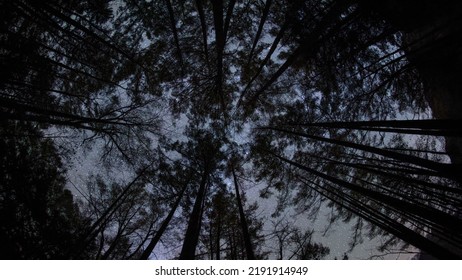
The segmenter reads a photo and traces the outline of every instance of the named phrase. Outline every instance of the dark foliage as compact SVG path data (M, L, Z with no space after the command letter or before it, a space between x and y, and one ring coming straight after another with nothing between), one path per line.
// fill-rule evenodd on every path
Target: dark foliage
M386 239L379 249L416 247L437 258L458 258L462 257L461 138L461 68L462 4L456 1L365 1L361 0L255 1L175 1L138 1L132 0L64 1L0 0L0 128L1 158L0 199L2 258L34 259L65 258L120 259L176 258L185 259L262 259L266 258L319 259L327 256L330 249L314 241L315 235L308 224L293 227L290 223L315 216L320 211L331 210L330 226L339 220L351 226L351 250L366 237ZM88 160L97 153L99 160L83 183L75 184L66 171L79 156ZM276 202L272 215L258 211L266 197ZM281 221L290 213L297 213L295 220ZM70 185L80 200L74 201ZM259 188L261 198L255 197L255 188ZM277 226L267 233L270 222Z

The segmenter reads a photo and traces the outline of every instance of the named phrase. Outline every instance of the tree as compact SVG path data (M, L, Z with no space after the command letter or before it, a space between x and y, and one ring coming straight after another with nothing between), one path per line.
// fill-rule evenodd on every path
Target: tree
M201 242L203 245L200 249L202 259L265 259L268 253L262 249L265 241L262 231L263 222L257 215L256 210L258 205L254 204L248 206L240 212L236 194L230 187L225 184L221 184L217 189L216 193L212 196L211 200L206 203L205 207L204 220L207 221L204 225L204 229L201 236ZM246 219L246 227L244 230L241 219L243 214ZM241 201L245 201L245 196L241 194ZM251 254L249 254L249 242L252 249Z
M127 185L123 186L116 184L109 185L100 178L96 178L94 183L88 187L87 202L86 208L89 214L90 224L77 243L72 252L78 259L81 252L92 252L91 257L97 259L128 259L138 257L142 248L151 234L152 236L152 230L159 218L162 198L158 197L158 203L152 204L153 195L148 192L144 181L139 179L144 175L142 171L138 176Z
M198 181L195 183L197 188L193 207L190 214L181 252L179 258L182 259L194 259L202 225L203 217L203 209L207 192L211 184L211 175L215 172L220 159L220 153L217 140L212 134L205 131L192 129L191 134L193 142L186 146L186 150L181 152L194 156L190 159L197 164Z

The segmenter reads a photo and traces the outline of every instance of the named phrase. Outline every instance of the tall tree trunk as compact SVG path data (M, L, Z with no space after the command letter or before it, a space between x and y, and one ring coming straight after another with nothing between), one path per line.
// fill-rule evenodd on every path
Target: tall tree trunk
M24 3L16 2L19 7L33 14L37 14L42 17L46 18L46 22L50 22L50 15L60 19L70 25L75 27L104 45L109 48L120 54L130 61L134 62L137 65L146 70L150 72L145 66L140 64L137 59L128 53L127 51L122 49L116 45L106 40L99 34L88 28L73 18L63 13L58 9L48 4L44 5L33 2L29 2L30 6ZM53 21L55 28L62 28ZM62 29L66 34L69 30ZM76 36L75 34L72 34L71 37Z
M205 197L207 181L208 181L209 173L207 170L204 170L197 195L195 201L192 212L190 216L186 232L183 243L182 249L180 254L179 259L184 260L191 260L195 259L195 254L196 248L199 238L201 228L204 198Z
M133 205L125 212L121 223L119 220L119 224L118 228L117 233L110 246L102 256L101 259L108 259L117 247L117 246L120 242L121 238L130 234L131 232L127 233L126 230L128 226L129 226L131 221L137 214L140 211L141 207L140 205L130 216L130 209L131 209Z
M462 120L452 119L429 119L425 120L399 120L375 121L333 122L305 123L288 123L292 126L313 127L338 128L364 130L371 131L390 132L406 134L431 135L440 136L462 136Z
M283 243L284 241L282 237L281 237L279 238L278 239L278 250L279 248L278 252L279 256L278 260L283 260Z
M238 185L238 183L234 168L232 168L232 172L234 181L236 196L239 212L239 216L240 220L241 228L243 235L245 247L246 249L247 259L251 260L255 260L255 257L251 240L248 228L248 226L243 207Z
M138 245L136 249L129 255L128 255L126 259L130 259L129 260L134 258L135 255L136 257L138 253L144 246L144 245L152 234L152 229L154 226L157 220L158 219L154 219L150 224L145 236Z
M147 260L151 254L157 244L163 235L166 230L178 207L185 191L187 187L187 185L185 185L178 195L177 199L175 201L172 206L172 207L167 216L163 221L160 227L146 248L142 253L140 257L140 259L145 260Z
M439 194L441 190L447 194L452 194L456 196L461 195L462 191L458 188L442 185L437 184L430 181L426 181L417 179L412 177L405 177L402 173L407 170L399 169L390 169L386 167L378 165L353 163L345 162L317 155L310 153L308 157L315 158L335 164L347 166L352 168L359 169L399 181L409 183L409 187L418 186L434 193L435 189ZM438 174L429 172L425 174L423 169L421 173L415 173L417 174L433 176Z
M212 223L209 223L209 254L210 260L213 260L215 255L214 246L213 234L213 230Z
M135 126L138 124L129 123L122 120L124 119L106 118L101 118L81 116L67 113L48 108L43 108L33 105L19 102L9 98L0 97L1 107L13 110L13 113L2 113L3 116L10 119L22 119L42 123L50 122L48 123L93 130L97 130L97 129L87 125L91 124L95 124L119 126Z

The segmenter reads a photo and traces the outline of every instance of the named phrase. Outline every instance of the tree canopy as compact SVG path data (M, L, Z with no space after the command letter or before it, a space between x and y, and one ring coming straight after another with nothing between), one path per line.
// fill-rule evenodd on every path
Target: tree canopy
M120 259L178 258L183 259L319 259L328 256L330 249L315 240L316 233L308 219L324 219L319 213L327 209L332 213L326 223L331 225L339 221L351 226L351 250L367 237L384 239L378 250L417 248L423 258L462 258L461 119L461 65L462 5L456 1L413 1L314 0L140 1L128 0L64 1L0 0L0 159L0 203L2 258L35 259L61 258ZM264 204L272 204L272 213L261 212ZM84 173L83 180L77 183L75 173ZM346 251L336 257L349 258ZM85 165L75 164L80 156Z

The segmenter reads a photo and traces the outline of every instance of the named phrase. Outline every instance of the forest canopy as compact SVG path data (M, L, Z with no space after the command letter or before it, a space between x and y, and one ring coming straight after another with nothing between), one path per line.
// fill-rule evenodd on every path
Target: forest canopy
M377 254L413 252L419 258L458 259L462 258L462 188L461 93L462 87L462 5L460 1L272 0L216 0L174 1L96 0L66 1L0 0L0 214L1 258L6 259L302 259L343 258L366 239L380 238ZM340 223L347 225L350 251L339 253L315 238ZM312 227L320 218L327 226L322 229Z

